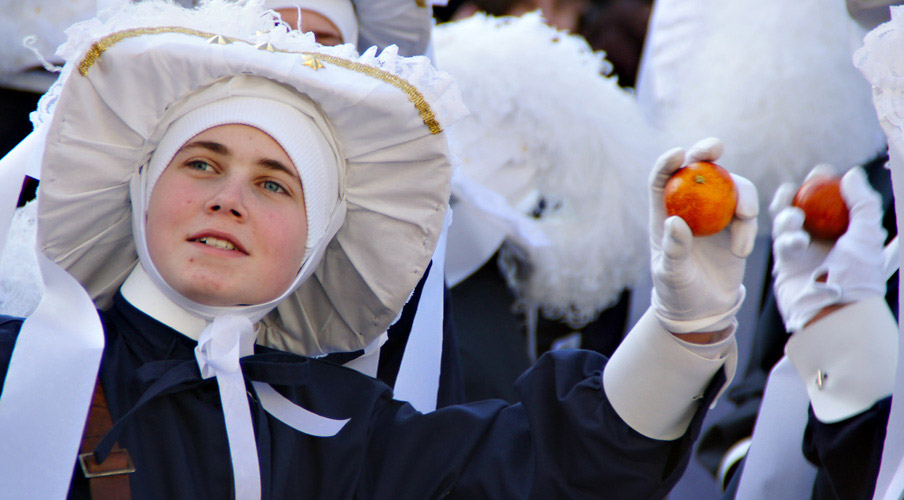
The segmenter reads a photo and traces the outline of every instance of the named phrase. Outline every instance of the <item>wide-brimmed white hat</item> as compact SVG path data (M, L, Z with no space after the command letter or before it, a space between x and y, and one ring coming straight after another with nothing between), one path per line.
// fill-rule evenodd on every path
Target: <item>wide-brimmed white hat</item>
M315 274L279 307L278 323L285 329L266 329L260 342L307 355L361 349L386 330L399 312L428 265L441 230L449 193L450 164L443 127L465 113L457 89L446 75L434 71L425 60L402 59L389 51L360 58L351 46L321 47L311 37L273 26L273 19L257 5L208 5L192 11L156 2L135 5L104 20L95 20L74 27L62 53L70 63L58 83L41 102L47 107L38 126L48 130L41 163L38 241L42 251L80 281L101 309L107 304L137 261L130 222L129 181L155 150L168 123L199 103L188 98L235 75L253 74L282 84L314 101L332 129L344 162L341 171L347 214L343 225L327 246ZM232 86L221 86L212 99L231 92Z

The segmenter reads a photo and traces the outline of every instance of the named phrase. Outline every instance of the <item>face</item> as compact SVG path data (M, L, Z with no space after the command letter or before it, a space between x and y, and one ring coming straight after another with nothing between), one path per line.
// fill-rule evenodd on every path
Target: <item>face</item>
M276 10L281 16L283 20L293 29L297 29L303 32L313 32L315 36L315 40L322 45L329 46L335 46L344 43L343 38L338 28L326 17L316 12L305 9L301 9L302 17L301 22L301 26L298 25L298 10L294 8L282 8Z
M195 302L215 306L258 304L277 298L290 286L300 268L307 234L306 215L300 178L290 158L278 143L259 129L243 125L224 125L205 130L184 144L161 175L151 194L147 219L147 238L150 257L163 278L172 288Z

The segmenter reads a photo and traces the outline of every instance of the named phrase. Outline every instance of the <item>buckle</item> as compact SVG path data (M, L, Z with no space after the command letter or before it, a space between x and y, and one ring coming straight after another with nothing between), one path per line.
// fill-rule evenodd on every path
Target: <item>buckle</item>
M78 460L84 475L87 478L101 477L133 473L135 469L130 456L126 449L116 449L111 451L106 460L102 463L98 463L93 452L83 453L78 455Z

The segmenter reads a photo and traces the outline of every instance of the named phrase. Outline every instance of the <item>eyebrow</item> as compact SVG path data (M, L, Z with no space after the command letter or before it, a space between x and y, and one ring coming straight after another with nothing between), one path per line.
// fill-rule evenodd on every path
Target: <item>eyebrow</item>
M300 180L298 175L293 168L290 168L282 163L276 160L267 158L263 158L257 161L258 164L272 170L280 171L292 177Z
M220 143L212 141L194 141L187 144L183 149L195 147L199 147L224 156L230 156L231 152L228 147ZM263 158L258 160L257 164L272 170L280 171L292 177L300 180L298 175L293 168L290 168L279 161L268 158Z
M230 150L223 144L212 141L194 141L187 144L182 148L185 149L196 147L200 147L206 149L218 154L225 155L231 155Z

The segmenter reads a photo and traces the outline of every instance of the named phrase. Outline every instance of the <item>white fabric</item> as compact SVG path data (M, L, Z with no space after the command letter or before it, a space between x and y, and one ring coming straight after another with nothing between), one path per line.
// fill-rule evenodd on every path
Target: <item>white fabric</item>
M808 418L809 401L805 387L787 357L783 357L770 372L740 480L735 500L798 500L810 498L817 469L802 454L801 445Z
M343 39L343 43L357 45L359 28L355 10L350 0L264 0L264 6L269 9L296 8L315 12L325 17L333 23L339 31Z
M23 325L17 341L16 352L25 354L11 357L0 400L0 426L8 436L0 442L0 482L3 486L3 494L13 498L65 498L69 487L69 480L80 441L104 342L100 323L91 301L77 281L41 254L37 259L45 292L35 311ZM47 129L42 127L34 131L0 161L0 253L4 248L11 220L26 171L37 161L44 144ZM66 408L69 419L58 419L58 408Z
M774 273L774 288L777 305L783 317L787 331L794 332L799 330L826 306L841 303L847 303L885 294L887 280L883 253L886 232L882 226L883 212L879 195L870 187L863 168L856 167L847 172L842 179L841 192L849 211L849 225L847 231L834 243L812 239L803 227L804 211L791 205L796 189L795 185L784 184L777 192L770 209L773 214L773 244L775 260ZM826 165L812 170L811 176L830 175L834 172ZM820 276L828 276L825 282L816 281Z
M687 224L678 216L666 217L663 195L664 187L670 176L682 166L695 161L715 161L720 157L723 145L716 139L704 139L691 148L686 155L682 149L677 148L663 154L657 161L650 176L650 213L651 267L654 289L651 301L656 316L667 330L676 333L716 331L726 328L732 323L746 293L742 283L746 259L752 250L757 230L758 201L755 187L748 181L736 175L731 175L738 190L738 200L734 218L729 227L717 234L702 238L694 238Z
M55 49L65 41L65 29L75 22L91 18L96 14L97 0L1 0L0 5L0 38L0 75L14 74L28 68L42 66L42 58L52 63L62 63L61 58L54 55Z
M40 128L30 134L0 160L0 254L3 251L21 188L27 172L31 165L38 161L46 138L46 128Z
M0 426L5 436L0 442L0 481L3 496L9 498L65 499L67 495L70 481L97 375L104 343L102 326L91 299L77 281L42 254L38 254L38 261L45 286L45 292L36 310L22 325L8 369L0 399Z
M729 472L733 471L736 465L745 458L749 451L751 440L749 436L738 441L728 449L720 460L716 474L716 478L719 480L721 485L724 490L727 485L728 476Z
M358 22L358 50L363 52L373 46L384 51L388 46L396 45L399 54L406 56L417 56L426 54L431 38L431 33L434 23L432 7L428 4L414 0L353 0Z
M899 341L897 352L898 363L896 372L892 402L887 428L881 463L874 496L874 500L899 500L904 494L904 432L899 431L904 428L904 361L904 342ZM901 131L888 127L885 132L889 135L889 167L891 171L895 200L904 198L904 150L902 150ZM904 227L904 211L896 203L896 219L897 227ZM904 310L904 296L899 295L898 311ZM899 264L904 262L904 255L899 251ZM889 124L883 120L883 128ZM904 279L899 274L899 280ZM901 326L899 324L899 339Z
M719 137L727 147L721 165L756 184L763 209L759 222L760 234L769 235L768 205L776 188L784 182L799 182L815 164L829 162L845 169L868 161L883 151L883 137L872 106L869 86L850 62L855 48L861 43L864 32L848 15L843 1L805 0L655 0L643 53L638 86L639 103L669 138L670 145L690 144L702 137Z
M268 384L256 381L252 382L261 404L267 412L287 425L305 434L320 437L330 437L336 435L350 419L331 419L316 414L296 405L280 394Z
M791 336L786 345L785 351L806 386L815 415L823 422L832 424L862 412L892 393L897 362L898 343L896 322L882 295L871 297L843 307Z
M764 498L795 500L809 497L817 470L801 455L799 444L789 453L789 443L802 443L808 417L808 407L812 405L814 412L821 421L831 423L861 413L889 394L893 388L898 347L897 324L882 296L848 305L794 334L786 344L786 355L770 372L754 431L753 439L739 486L737 500L758 500ZM816 383L820 374L822 387Z
M280 349L312 355L363 348L386 330L419 280L434 251L448 199L448 176L451 169L445 135L440 132L466 113L456 86L448 76L435 70L422 58L403 58L391 49L358 56L352 46L321 47L309 36L277 26L256 2L242 3L214 0L188 12L163 2L145 1L130 5L126 11L78 25L60 52L72 61L62 71L63 84L55 85L40 102L39 123L58 124L64 114L71 128L57 129L45 152L44 174L68 179L77 170L73 183L45 183L42 187L42 217L54 219L37 229L46 254L57 260L85 286L103 309L136 263L130 228L118 203L126 199L130 178L153 150L162 133L153 127L186 101L185 97L227 75L250 73L283 83L289 93L299 91L317 102L339 140L346 163L350 212L321 266L290 300L279 306L283 329L262 331L262 342ZM110 45L84 77L74 70L94 42L115 32L150 26L166 26L146 35L125 38ZM182 27L221 34L235 41L224 45L207 43L203 37L181 32ZM317 70L307 65L308 53L319 54L325 68ZM166 83L147 93L142 84L162 77ZM162 44L171 49L167 57L157 57ZM403 177L412 180L408 185L386 180ZM73 217L74 213L92 213L95 219ZM399 239L368 236L398 233ZM398 241L421 241L419 245L401 245ZM347 297L350 288L358 292L354 298ZM266 51L266 42L278 50ZM223 86L222 96L232 91Z
M131 178L130 193L133 237L140 264L152 281L168 298L187 311L209 321L223 314L246 317L251 323L257 322L295 291L317 268L329 242L344 222L346 208L345 199L322 204L323 208L332 206L332 214L320 213L321 218L314 226L321 229L321 234L313 234L313 228L309 229L308 239L311 243L306 245L305 259L290 286L278 297L266 303L253 305L216 307L199 304L181 295L165 282L151 259L146 238L146 215L151 194L149 186L151 176L157 169L145 168ZM251 94L277 97L288 91L276 83L250 76L236 76L231 79L219 82L190 97L182 104L188 109L193 109L192 102L200 102L210 105L205 97L209 92L217 96L218 86L227 86L232 89L246 88ZM230 120L240 119L257 123L266 131L270 131L269 122L242 116L231 115ZM189 128L187 134L176 124L176 138L193 137L194 128ZM297 98L295 106L299 111L313 109L313 105ZM314 176L312 180L322 182L331 176L322 173ZM325 182L326 186L322 186L324 198L331 196L327 189L329 183ZM304 175L306 165L301 164L298 173ZM336 162L326 168L340 168ZM306 112L307 116L314 119L312 112ZM309 127L308 132L318 133ZM332 196L339 196L337 189ZM164 137L170 133L167 127ZM217 100L212 105L217 106Z
M252 354L255 335L252 323L258 321L301 284L314 270L327 242L331 239L344 217L344 205L338 202L338 168L336 148L328 143L323 130L315 126L310 115L303 114L301 109L311 112L314 106L298 97L299 104L292 108L264 98L233 97L216 101L190 110L173 121L158 144L163 148L152 156L149 165L133 178L131 191L133 232L139 263L155 287L180 307L207 320L208 324L200 334L195 353L203 378L216 377L227 430L237 498L255 499L261 496L258 458L243 374L238 357ZM212 307L193 302L175 291L160 275L148 252L146 226L147 209L154 183L166 167L177 150L188 140L209 127L228 123L241 123L257 127L278 141L285 138L288 144L283 147L295 163L302 182L312 181L311 197L305 196L306 203L311 199L312 211L308 213L311 229L304 262L298 264L301 269L290 286L276 299L263 304L248 306ZM253 94L264 96L285 91L273 82L253 77L235 77L216 85L247 86ZM209 88L190 99L204 100L203 93L213 91ZM304 134L313 135L315 139L303 141Z
M239 358L253 353L254 331L252 324L247 318L241 316L223 315L215 318L212 322L201 334L195 349L195 354L202 378L216 377L224 418L231 458L236 498L252 500L261 498L260 471L254 429L250 416L250 408Z
M536 248L551 244L536 220L525 215L523 210L519 210L512 206L503 195L466 176L459 170L452 176L452 188L455 195L454 218L449 230L445 271L448 286L453 287L468 277L485 264L507 237L523 248ZM536 203L536 194L528 199Z
M875 28L863 39L863 45L854 55L854 64L861 71L873 88L873 101L877 115L888 140L889 162L895 199L904 199L904 98L904 31L904 7L890 7L890 21ZM899 500L904 494L904 431L904 374L904 363L898 362L892 404L882 456L882 460L874 496L876 500ZM898 227L904 227L904 210L896 203L896 219ZM904 359L904 342L898 342L898 360ZM899 310L904 310L904 296L899 296Z
M200 334L207 326L206 320L190 313L171 300L158 288L140 265L136 265L121 287L120 292L128 302L149 316L171 328L196 341L200 338Z
M38 154L42 180L38 233L42 253L57 261L63 272L40 256L46 291L37 312L26 320L14 351L0 404L1 428L16 435L0 444L4 452L0 471L3 494L19 498L64 498L99 363L104 338L94 305L73 276L101 302L118 289L135 264L128 196L137 204L133 214L144 214L147 178L135 174L161 139L155 127L185 112L186 96L204 95L222 77L250 73L283 82L285 92L303 92L315 101L336 131L347 162L373 175L384 174L386 162L411 181L403 187L368 184L352 173L359 221L345 217L345 202L339 203L325 234L333 234L343 222L357 228L381 228L390 221L400 221L399 233L418 243L398 250L393 284L368 263L362 266L374 275L362 277L352 265L338 261L316 279L306 297L334 320L324 327L328 335L344 327L354 332L353 342L367 342L366 329L382 332L420 276L438 238L448 196L449 163L442 128L464 114L456 88L447 76L434 72L425 61L398 58L391 50L358 58L350 46L322 49L311 38L276 27L258 4L210 0L194 11L185 11L167 2L139 2L72 28L60 54L68 60L60 79L44 96L35 115L38 145L18 150ZM223 320L203 335L201 363L207 375L218 377L225 402L232 455L253 446L246 423L251 414L235 408L245 396L235 347L242 337L221 327L224 320L248 326L274 306L268 303L242 309L211 308L182 301L174 293L166 297L202 318ZM358 315L336 312L330 286L351 276L364 297L344 295ZM157 26L150 32L111 43L96 62L84 58L95 42L118 31ZM236 494L254 496L259 489L249 465L253 457L236 457L236 476L243 476ZM356 248L365 256L373 250L366 229L364 245L345 234L332 258L341 260ZM405 78L433 112L428 116L414 106L395 78ZM380 203L404 188L421 205L388 208ZM230 44L211 44L179 27L215 32L235 38ZM337 59L326 72L304 65L306 51ZM298 275L312 274L320 255L311 255ZM148 277L165 293L160 276L147 266ZM380 283L380 291L401 287L378 298L368 283ZM261 41L282 48L281 52L257 49ZM223 342L229 358L208 349ZM0 169L5 173L22 165L12 160ZM397 277L399 265L412 267L408 276ZM23 177L17 173L9 178L17 191ZM35 399L63 382L66 389ZM90 62L84 75L75 70L83 60ZM133 236L144 238L140 226ZM348 281L338 287L347 292Z
M440 381L443 346L444 302L444 264L447 233L451 219L451 212L447 212L443 233L440 237L430 270L426 276L399 369L393 390L395 399L409 402L418 411L428 413L436 409Z
M385 334L365 349L362 355L342 365L374 378L377 378L379 366L380 348L389 337Z
M737 326L732 324L730 336L715 344L717 357L710 359L693 352L699 346L679 341L675 336L664 330L652 311L648 310L631 330L613 354L603 372L602 381L606 396L622 420L638 432L653 439L672 440L683 435L699 405L698 401L715 373L724 367L727 379L722 390L731 383L737 363L737 344L733 334ZM703 350L711 350L714 345L704 345Z
M16 210L5 248L0 256L0 314L24 318L30 316L40 301L44 287L38 266L35 246L37 217L37 202L33 200L24 206Z
M330 215L334 212L340 196L339 163L343 162L336 141L322 116L311 101L299 94L284 97L283 91L279 95L290 102L271 99L265 97L278 86L268 80L251 77L236 77L228 84L262 96L232 96L192 109L172 122L152 155L148 165L147 182L148 200L156 182L180 148L199 133L218 125L241 124L258 128L276 141L292 160L303 187L302 193L308 226L304 257L309 255L314 247L333 236L325 233Z
M539 308L545 318L560 319L575 329L587 324L648 274L647 174L660 149L658 132L644 119L633 94L618 86L602 53L592 51L583 38L554 29L536 12L515 18L478 15L436 26L433 37L438 67L450 73L461 86L463 98L472 113L449 130L450 148L458 162L452 184L455 215L449 234L447 275L453 285L483 265L501 247L518 256L499 261L520 308Z

